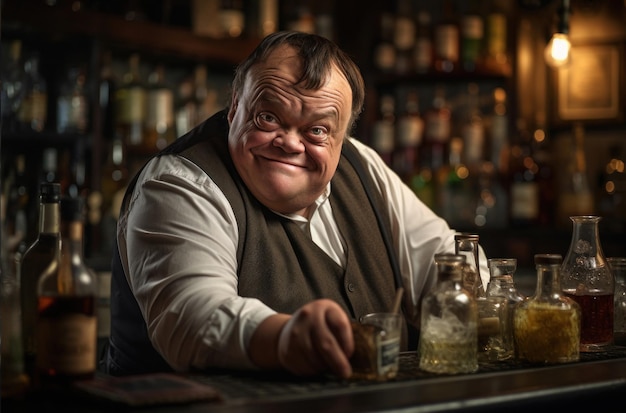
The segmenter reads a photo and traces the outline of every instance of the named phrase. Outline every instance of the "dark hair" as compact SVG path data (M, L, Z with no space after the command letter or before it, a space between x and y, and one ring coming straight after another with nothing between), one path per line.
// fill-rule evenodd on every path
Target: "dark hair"
M272 52L280 46L287 45L294 48L303 62L304 71L298 83L308 89L319 89L332 69L332 63L336 65L346 78L352 90L352 110L351 123L354 124L363 109L365 94L364 80L358 67L350 57L333 42L319 35L293 31L280 31L271 34L264 38L251 54L236 68L232 87L233 93L238 93L243 87L247 72L255 65L265 61Z

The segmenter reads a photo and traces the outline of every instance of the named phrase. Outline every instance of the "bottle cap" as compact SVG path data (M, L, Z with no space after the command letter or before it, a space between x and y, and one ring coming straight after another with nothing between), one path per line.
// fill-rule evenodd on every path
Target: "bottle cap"
M59 183L44 182L40 184L40 195L42 203L58 203L60 200L61 192L61 188Z
M534 256L534 260L535 264L540 265L560 265L562 262L562 256L559 254L537 254Z
M84 207L85 203L83 197L77 197L63 196L60 203L61 220L69 222L70 221L82 221L84 216Z

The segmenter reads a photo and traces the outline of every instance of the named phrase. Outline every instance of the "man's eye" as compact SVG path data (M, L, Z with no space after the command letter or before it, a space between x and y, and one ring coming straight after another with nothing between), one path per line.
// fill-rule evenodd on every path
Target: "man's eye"
M276 118L272 115L267 113L258 113L255 118L255 123L258 128L265 131L272 131L278 127L278 122Z
M325 128L321 127L314 127L309 129L309 131L311 135L317 138L322 138L326 136L327 134L327 132Z

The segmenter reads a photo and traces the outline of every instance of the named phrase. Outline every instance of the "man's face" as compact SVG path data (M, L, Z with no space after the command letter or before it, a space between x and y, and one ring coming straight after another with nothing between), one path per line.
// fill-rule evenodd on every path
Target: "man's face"
M229 149L238 172L249 189L259 201L272 210L286 214L295 213L308 217L308 209L323 192L334 174L338 164L343 140L350 122L352 97L349 84L339 70L334 69L320 90L306 90L295 85L301 71L301 63L293 49L286 46L273 52L266 63L255 66L247 76L243 89L238 96L234 96L229 115L230 124Z

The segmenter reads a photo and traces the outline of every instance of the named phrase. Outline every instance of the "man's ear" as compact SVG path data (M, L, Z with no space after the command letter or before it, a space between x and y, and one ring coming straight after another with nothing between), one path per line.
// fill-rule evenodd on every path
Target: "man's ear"
M228 112L228 116L227 116L229 124L231 124L238 106L238 98L236 94L233 94L233 95L230 107Z

